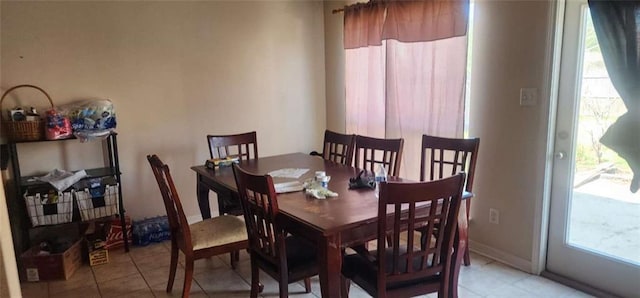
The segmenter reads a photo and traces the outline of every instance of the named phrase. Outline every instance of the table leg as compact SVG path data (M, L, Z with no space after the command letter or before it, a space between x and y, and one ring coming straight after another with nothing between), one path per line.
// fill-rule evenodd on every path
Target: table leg
M321 238L319 249L319 264L318 264L321 292L322 297L334 297L338 298L342 296L340 291L341 281L340 277L341 273L342 259L340 235L332 235Z
M211 215L209 199L209 188L201 182L202 178L198 173L197 182L197 198L198 204L203 220L206 219L211 218Z
M467 251L468 243L467 244L468 236L468 224L466 212L466 208L460 208L460 213L458 218L458 222L457 231L454 242L454 252L452 256L452 261L450 279L450 286L449 293L450 297L458 297L458 282L460 270L462 265L464 261L465 252Z

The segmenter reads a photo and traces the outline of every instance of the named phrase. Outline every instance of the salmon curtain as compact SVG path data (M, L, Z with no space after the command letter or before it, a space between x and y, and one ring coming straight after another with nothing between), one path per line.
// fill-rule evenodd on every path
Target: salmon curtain
M421 138L423 134L447 137L463 137L463 131L467 49L468 1L378 1L346 7L344 18L344 39L346 66L346 132L382 138L405 138L405 144L400 176L418 180L419 176Z

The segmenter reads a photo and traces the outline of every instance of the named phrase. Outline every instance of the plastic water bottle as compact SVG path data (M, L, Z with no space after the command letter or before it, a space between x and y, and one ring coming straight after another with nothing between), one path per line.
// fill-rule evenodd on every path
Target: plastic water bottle
M387 171L383 164L379 164L377 169L375 172L375 197L379 199L379 196L380 182L387 181Z

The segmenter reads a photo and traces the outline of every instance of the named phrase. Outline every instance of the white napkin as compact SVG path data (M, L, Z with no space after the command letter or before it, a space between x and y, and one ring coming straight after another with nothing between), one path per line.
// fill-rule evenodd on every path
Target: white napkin
M334 192L324 188L319 187L317 188L313 187L315 188L307 188L306 187L305 192L307 195L315 197L317 199L325 199L328 197L336 197L339 195L338 194Z

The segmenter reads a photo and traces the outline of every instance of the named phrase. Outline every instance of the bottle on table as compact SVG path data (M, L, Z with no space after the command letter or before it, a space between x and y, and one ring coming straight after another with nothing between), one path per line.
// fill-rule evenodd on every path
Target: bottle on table
M374 174L375 174L375 197L379 199L379 194L380 182L387 181L387 171L383 164L379 164Z

